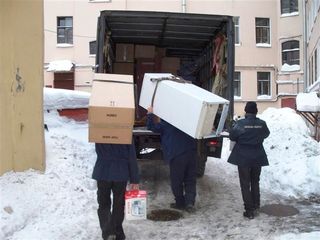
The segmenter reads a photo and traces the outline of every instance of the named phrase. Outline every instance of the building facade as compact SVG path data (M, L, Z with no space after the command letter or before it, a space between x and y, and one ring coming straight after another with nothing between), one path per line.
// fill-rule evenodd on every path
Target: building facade
M305 20L306 24L305 33L305 49L306 47L305 66L306 70L305 77L306 81L305 82L305 87L307 92L315 91L320 92L320 0L305 0Z
M294 106L294 100L296 93L304 91L304 57L303 18L304 0L289 0L247 1L237 0L229 1L211 0L167 0L163 1L147 0L112 0L108 1L98 0L72 0L58 1L44 0L45 22L45 85L86 91L90 91L95 63L95 46L97 19L101 10L127 10L180 12L234 16L235 28L235 72L234 76L235 82L234 88L235 100L234 110L236 115L243 115L243 109L246 101L257 101L260 112L269 107ZM68 74L62 71L58 63L62 60L69 61ZM69 80L67 86L65 79Z

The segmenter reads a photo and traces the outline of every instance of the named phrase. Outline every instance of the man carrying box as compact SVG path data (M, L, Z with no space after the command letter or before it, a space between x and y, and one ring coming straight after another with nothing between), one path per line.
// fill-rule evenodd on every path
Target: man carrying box
M97 198L99 206L98 210L98 214L103 240L124 240L125 236L122 225L124 219L125 197L125 193L128 181L130 182L129 189L139 189L139 175L135 149L132 138L132 130L134 122L134 114L135 110L134 99L133 76L129 75L111 74L103 74L99 73L94 75L93 83L89 105L89 141L95 143L97 158L93 172L93 179L97 180ZM113 197L111 200L111 193Z
M196 194L196 155L197 151L196 144L196 140L162 119L159 123L155 123L154 120L153 108L149 106L147 117L147 128L153 132L160 133L161 137L161 143L165 162L169 164L170 171L171 188L176 201L170 205L173 208L189 211L190 213L195 211L194 207Z

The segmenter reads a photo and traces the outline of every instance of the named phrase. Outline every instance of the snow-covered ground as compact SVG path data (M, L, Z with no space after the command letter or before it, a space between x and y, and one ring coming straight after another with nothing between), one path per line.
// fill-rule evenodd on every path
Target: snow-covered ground
M136 221L125 221L124 226L128 240L165 239L235 239L248 240L253 239L298 240L302 239L313 240L320 239L320 227L312 217L319 219L320 207L319 203L300 204L296 202L313 198L320 198L320 144L309 136L309 130L300 116L290 109L276 109L270 108L258 116L266 121L271 133L264 144L271 165L263 168L261 177L262 205L275 201L292 202L300 211L300 215L287 218L276 218L263 214L250 221L242 218L242 204L236 167L227 163L229 141L225 141L222 159L209 159L204 177L198 181L197 212L193 214L185 214L181 220L165 222L155 222L150 220ZM93 143L88 143L88 127L87 122L78 123L59 116L51 101L57 101L63 94L52 91L46 98L45 106L51 106L49 112L44 111L45 122L50 130L45 132L46 150L46 169L44 173L32 170L21 172L8 172L0 177L0 239L9 240L80 240L102 239L97 217L96 184L91 175L96 156ZM172 200L167 173L167 167L159 162L155 165L146 162L140 163L142 180L141 187L148 191L148 210L167 207ZM154 173L159 175L157 179L150 175ZM68 104L74 99L69 96Z

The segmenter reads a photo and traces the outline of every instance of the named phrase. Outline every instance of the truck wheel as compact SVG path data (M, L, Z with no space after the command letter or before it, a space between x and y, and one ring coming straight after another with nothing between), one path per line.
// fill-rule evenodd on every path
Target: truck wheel
M205 170L207 158L206 154L200 154L202 155L197 155L197 177L203 177Z

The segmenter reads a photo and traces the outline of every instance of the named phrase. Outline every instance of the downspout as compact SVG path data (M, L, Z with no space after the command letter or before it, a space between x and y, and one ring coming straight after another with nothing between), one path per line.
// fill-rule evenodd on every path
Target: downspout
M186 13L186 0L183 0L181 1L182 13Z
M307 91L308 83L307 85L308 79L308 74L309 76L307 61L308 61L307 56L307 27L306 2L308 0L304 0L302 1L303 17L303 50L304 74L304 91L302 92L306 92Z

